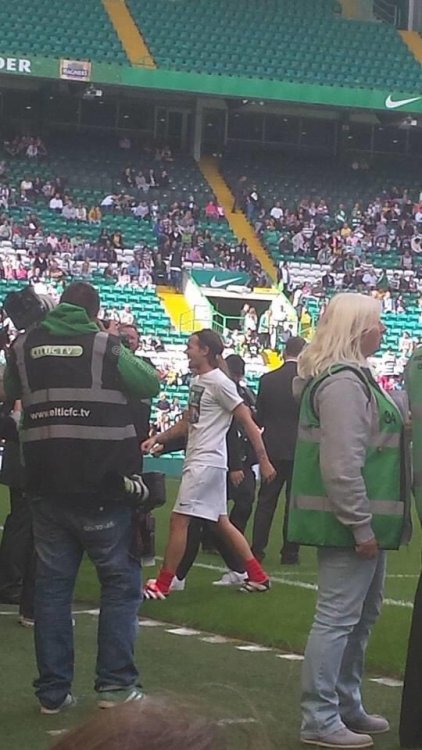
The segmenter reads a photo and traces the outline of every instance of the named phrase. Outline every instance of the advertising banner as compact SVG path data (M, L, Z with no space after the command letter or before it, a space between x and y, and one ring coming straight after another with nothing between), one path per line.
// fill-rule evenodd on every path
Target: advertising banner
M87 61L78 61L66 59L60 59L60 79L84 82L90 82L91 78L91 62Z
M196 269L191 271L191 277L198 285L213 289L225 289L230 286L236 286L243 287L247 285L250 276L247 273L215 269L209 270Z

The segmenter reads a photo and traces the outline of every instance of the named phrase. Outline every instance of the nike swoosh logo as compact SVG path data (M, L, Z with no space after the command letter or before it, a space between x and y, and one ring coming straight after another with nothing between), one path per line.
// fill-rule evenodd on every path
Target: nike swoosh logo
M392 99L391 94L385 99L385 104L386 108L390 109L394 109L399 108L408 104L410 104L419 100L422 99L422 97L420 96L405 99L397 100Z
M213 276L210 281L210 287L215 288L223 287L229 285L227 284L232 284L238 280L242 280L242 277L237 277L222 281L218 281L215 276Z

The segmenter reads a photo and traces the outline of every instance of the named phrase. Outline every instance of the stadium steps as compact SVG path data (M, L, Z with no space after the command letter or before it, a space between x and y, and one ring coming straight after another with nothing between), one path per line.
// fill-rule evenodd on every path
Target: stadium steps
M176 330L181 333L192 333L192 331L202 329L202 325L195 321L195 314L194 309L190 306L183 293L177 292L174 288L165 286L157 286L156 292L167 314Z
M418 61L422 63L422 40L421 36L418 32L402 30L399 33L405 43L411 52Z
M370 3L365 0L339 0L341 7L343 17L350 20L362 20L367 21L374 20Z
M224 209L226 218L232 230L240 243L245 238L250 251L256 258L260 262L263 269L272 281L276 281L277 275L276 269L270 257L243 213L239 211L235 213L232 212L234 197L231 191L218 169L217 160L212 157L202 157L199 163L199 166L203 175L211 187L218 202Z
M137 65L145 67L153 68L157 67L154 59L139 29L135 23L127 6L125 0L102 0L105 9L113 25L117 35L132 65Z
M266 349L268 350L264 350L263 355L264 364L268 366L271 371L281 366L282 360L277 352L270 349Z

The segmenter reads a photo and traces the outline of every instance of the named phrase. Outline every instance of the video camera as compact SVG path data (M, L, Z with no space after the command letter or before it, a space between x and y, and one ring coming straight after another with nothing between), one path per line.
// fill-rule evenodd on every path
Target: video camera
M9 293L6 297L3 303L3 308L17 330L25 330L41 322L44 318L48 311L54 307L54 301L47 295L37 295L31 285L19 291Z
M146 472L141 475L135 474L128 477L112 471L104 475L101 491L104 498L112 500L119 500L138 510L143 514L149 513L154 509L160 507L165 504L166 498L165 475L159 472Z

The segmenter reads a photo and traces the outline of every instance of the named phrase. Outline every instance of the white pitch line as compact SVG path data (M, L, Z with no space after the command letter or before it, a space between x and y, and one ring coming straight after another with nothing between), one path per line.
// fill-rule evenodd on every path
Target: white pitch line
M308 590L317 591L318 588L316 583L312 583L303 581L293 580L283 577L271 575L271 582L284 585ZM388 606L394 606L402 608L413 608L413 602L404 600L398 600L391 598L386 598L383 603ZM228 572L226 567L203 563L194 563L194 567L219 572Z
M217 725L220 726L236 725L247 724L257 723L257 719L251 717L246 718L233 718L221 719L217 721Z
M210 635L212 636L202 637L199 640L206 643L213 644L222 644L230 643L234 642L230 639L223 636L217 635Z
M176 635L189 637L194 636L201 635L200 631L188 628L178 627L174 628L166 629L166 632Z
M268 647L252 644L248 645L246 645L236 646L236 649L242 651L254 653L258 653L271 652L272 649Z
M386 678L369 678L369 681L375 683L385 686L392 687L401 687L403 686L403 682L399 680L392 678L384 677Z

